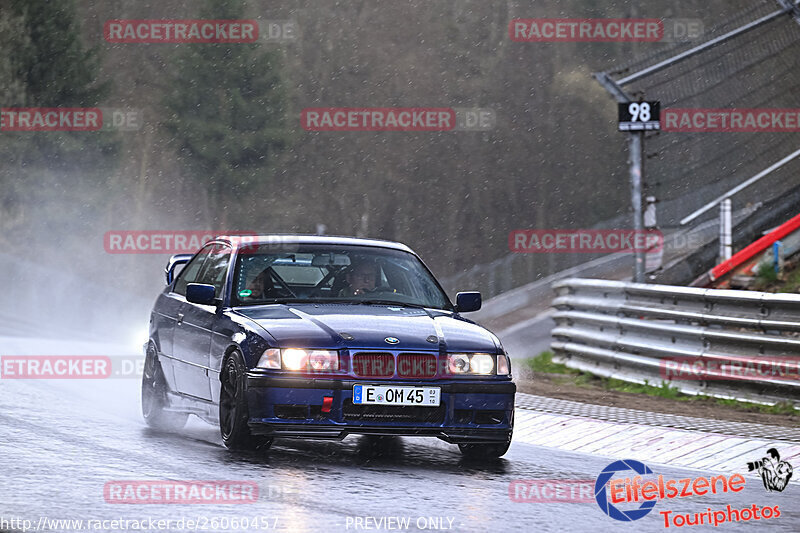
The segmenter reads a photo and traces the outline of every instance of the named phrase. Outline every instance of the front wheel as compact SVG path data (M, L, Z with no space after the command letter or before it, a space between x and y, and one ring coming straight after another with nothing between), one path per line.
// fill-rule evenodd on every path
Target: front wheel
M252 435L248 423L249 416L245 388L246 373L243 358L239 352L234 352L226 360L220 376L221 382L221 388L219 409L220 429L223 442L228 449L235 450L244 450L267 449L272 443L272 439L267 437Z
M142 377L141 400L143 418L149 427L161 430L179 430L183 428L188 418L188 414L166 411L169 405L167 397L167 384L159 361L157 357L155 346L151 343L148 347Z

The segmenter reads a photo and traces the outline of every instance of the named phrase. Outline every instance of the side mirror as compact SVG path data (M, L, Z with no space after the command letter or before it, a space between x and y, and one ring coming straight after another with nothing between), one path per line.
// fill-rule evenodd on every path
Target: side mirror
M456 296L456 312L460 313L476 311L480 309L482 305L482 298L480 292L459 292Z
M174 275L175 268L179 265L185 264L189 262L193 256L193 254L178 254L171 256L165 268L166 285L170 285L173 281L175 276Z
M215 288L213 285L193 283L188 283L186 290L186 298L188 302L203 305L215 305Z

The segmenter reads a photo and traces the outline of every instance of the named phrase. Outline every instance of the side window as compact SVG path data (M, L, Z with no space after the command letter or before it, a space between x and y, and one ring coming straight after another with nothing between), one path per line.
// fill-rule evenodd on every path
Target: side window
M190 261L183 269L179 275L174 287L173 292L185 296L187 284L196 282L196 280L205 260L211 252L211 245L205 248Z
M196 282L199 283L213 285L216 290L216 297L221 298L225 283L227 274L231 251L229 247L215 243L212 248L208 259L205 263L201 272Z

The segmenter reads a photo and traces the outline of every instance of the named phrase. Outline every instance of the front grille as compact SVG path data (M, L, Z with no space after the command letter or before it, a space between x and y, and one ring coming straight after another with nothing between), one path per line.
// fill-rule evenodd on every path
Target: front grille
M386 377L393 377L395 370L395 361L392 353L376 352L374 353L356 353L352 359L352 365L354 373L358 376L371 378Z
M398 357L398 361L397 365L398 375L402 377L413 378L433 378L436 374L436 356L432 354L401 353Z
M343 416L345 420L358 421L386 421L432 423L440 423L444 422L446 410L444 404L437 407L389 406L377 405L354 405L349 399L343 403Z

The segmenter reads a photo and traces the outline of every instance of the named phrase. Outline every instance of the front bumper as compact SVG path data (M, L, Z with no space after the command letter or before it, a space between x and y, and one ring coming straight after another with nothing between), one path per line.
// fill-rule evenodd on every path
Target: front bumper
M276 376L250 373L247 379L247 394L250 417L249 426L254 434L289 437L341 439L350 434L416 436L434 436L451 443L507 442L511 438L516 385L510 381L426 380L373 380L325 379ZM441 387L440 407L384 406L364 406L351 403L354 384L378 384L383 385ZM322 412L325 397L332 398L329 412Z

